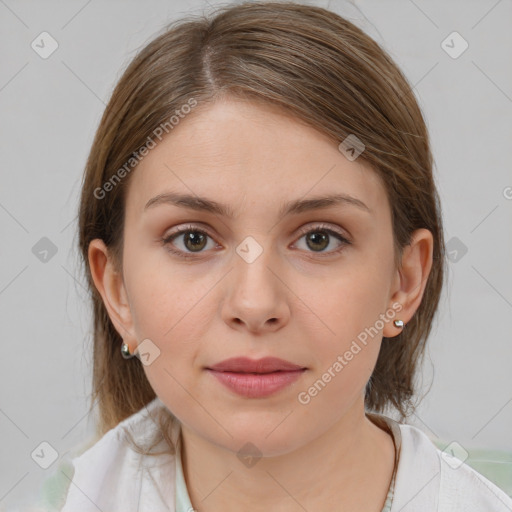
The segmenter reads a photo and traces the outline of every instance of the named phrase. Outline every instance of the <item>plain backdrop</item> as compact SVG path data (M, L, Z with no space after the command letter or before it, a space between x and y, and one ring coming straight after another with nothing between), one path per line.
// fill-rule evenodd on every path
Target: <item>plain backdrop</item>
M54 466L43 470L30 455L45 441L61 456L93 434L93 418L87 415L91 367L91 324L84 279L77 266L76 213L83 169L100 117L118 78L135 53L169 22L185 14L211 12L217 1L28 1L0 0L0 176L0 317L1 338L0 377L0 507L27 502ZM421 377L423 401L410 422L430 435L466 446L512 450L512 158L510 153L512 138L512 3L508 0L451 1L441 0L369 0L354 2L334 0L307 3L330 8L362 28L386 49L408 77L425 116L430 131L450 257L448 282L429 343ZM45 59L33 47L46 31L59 46Z

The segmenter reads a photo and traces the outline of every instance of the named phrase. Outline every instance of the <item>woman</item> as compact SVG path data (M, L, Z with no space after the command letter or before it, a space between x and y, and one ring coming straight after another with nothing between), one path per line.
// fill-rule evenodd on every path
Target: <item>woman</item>
M291 3L254 3L221 9L212 19L189 18L172 25L137 55L121 78L104 113L87 162L79 211L80 247L92 296L94 316L94 399L101 409L97 442L72 460L62 511L259 510L471 511L512 510L510 497L471 468L441 453L420 430L401 422L413 411L414 377L425 348L442 289L445 260L441 210L432 172L432 156L425 122L407 80L387 54L373 40L348 21L324 9ZM390 407L400 412L400 423L381 413Z

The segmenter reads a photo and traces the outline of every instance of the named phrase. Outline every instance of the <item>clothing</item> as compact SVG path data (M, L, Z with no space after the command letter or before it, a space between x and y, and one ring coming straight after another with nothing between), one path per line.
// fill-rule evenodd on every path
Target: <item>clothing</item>
M64 492L66 501L60 512L96 512L100 510L111 512L193 512L183 473L180 444L181 440L179 422L174 423L171 437L178 447L176 455L165 453L153 456L142 455L133 450L128 443L125 434L125 428L139 446L145 447L158 430L155 416L165 405L157 397L140 411L126 419L108 432L95 444L71 461L74 473L68 487ZM383 415L371 413L366 413L370 420L391 433L395 444L395 452L397 464L383 512L512 512L512 499L506 493L466 464L458 465L445 457L442 453L422 431L414 426L401 424ZM166 450L163 438L154 448L154 452Z

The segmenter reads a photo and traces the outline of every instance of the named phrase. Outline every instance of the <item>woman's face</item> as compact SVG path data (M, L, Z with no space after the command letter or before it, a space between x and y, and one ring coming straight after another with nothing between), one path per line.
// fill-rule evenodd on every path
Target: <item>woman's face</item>
M392 337L399 333L391 320L404 317L391 308L396 299L397 273L393 264L393 244L390 208L381 179L359 159L349 161L336 145L315 130L266 106L230 100L192 111L142 161L131 177L126 206L123 273L129 316L125 325L134 337L123 336L133 349L144 340L140 353L147 377L159 397L187 429L211 442L235 451L250 440L263 454L275 455L293 450L319 437L344 417L362 415L364 390L376 362L383 334ZM266 396L244 396L223 384L208 368L226 359L241 356L253 359L276 356L304 368L290 384ZM161 201L151 203L156 196L171 193L194 197L197 205L206 205L199 197L220 205L232 215ZM322 208L308 209L309 200L336 194L355 198ZM181 228L190 230L163 244L162 240ZM305 205L284 213L296 201L306 201Z

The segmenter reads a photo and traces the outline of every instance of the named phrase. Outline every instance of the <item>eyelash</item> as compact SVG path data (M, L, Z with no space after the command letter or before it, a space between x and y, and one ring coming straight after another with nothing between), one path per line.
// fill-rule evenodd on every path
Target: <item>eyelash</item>
M187 225L164 237L160 241L165 247L167 251L180 257L186 259L198 258L201 253L187 253L183 251L174 249L169 246L170 242L171 242L180 235L187 232L197 232L208 236L213 239L213 237L203 228L192 225ZM339 232L329 228L323 224L318 225L308 229L301 230L299 239L312 232L317 232L321 231L334 236L342 243L341 247L325 254L312 251L311 252L321 257L327 257L341 252L346 246L352 243L344 237Z

